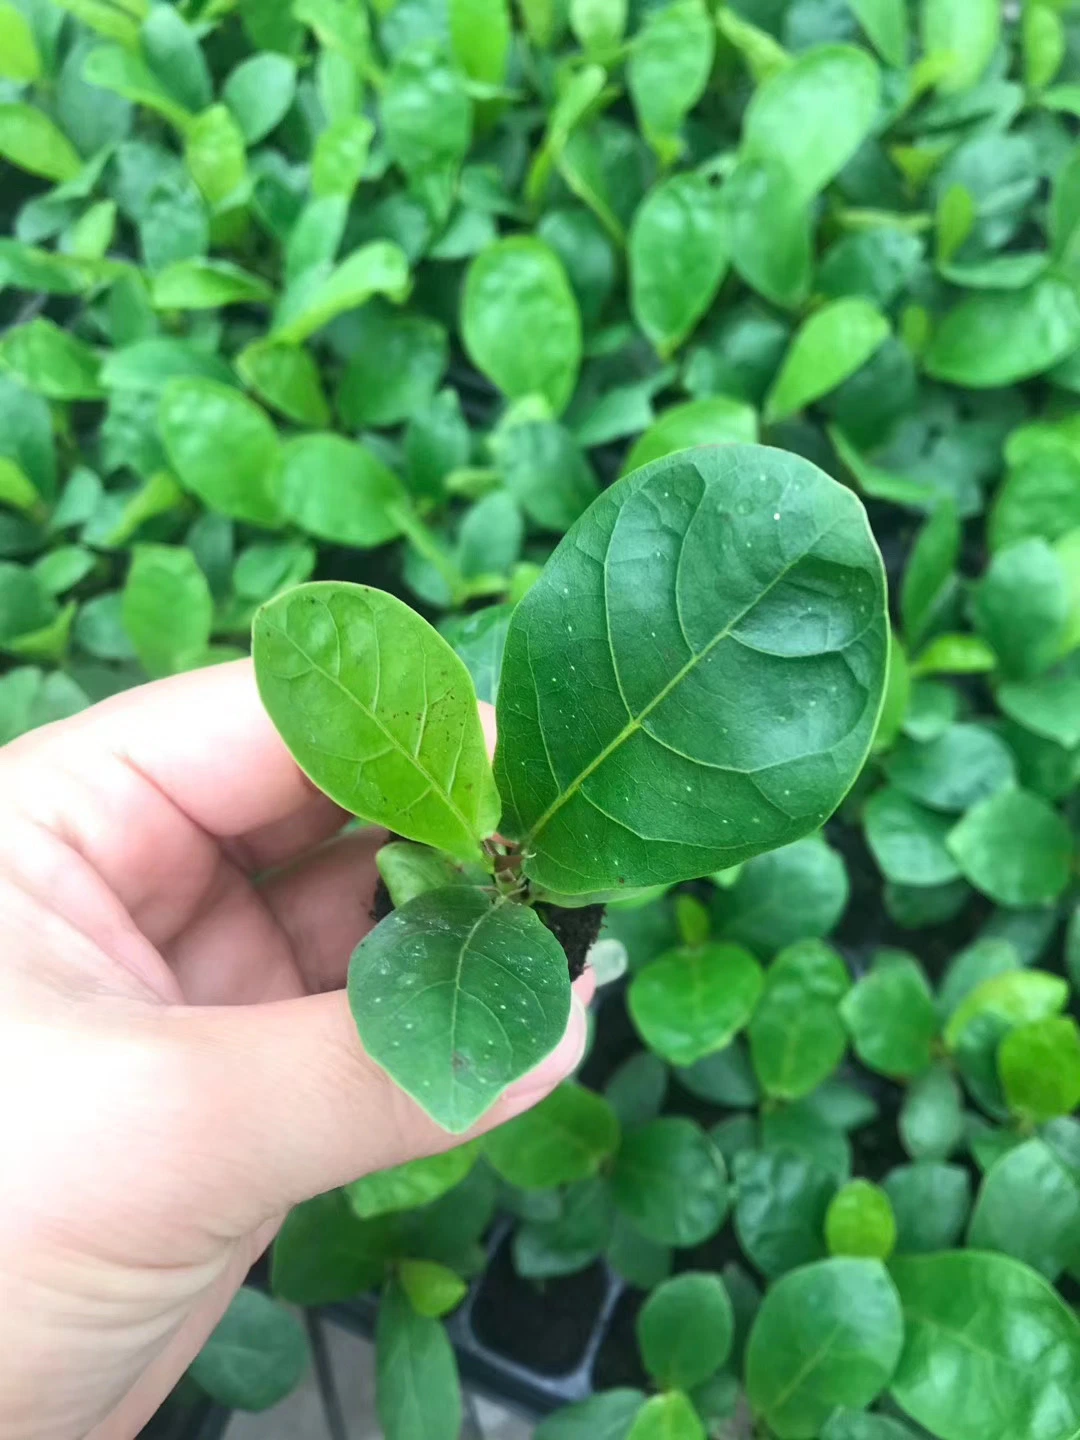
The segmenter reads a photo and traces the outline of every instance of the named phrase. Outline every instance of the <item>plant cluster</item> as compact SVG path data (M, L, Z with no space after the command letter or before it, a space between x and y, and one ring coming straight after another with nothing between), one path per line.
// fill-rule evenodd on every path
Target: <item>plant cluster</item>
M1080 697L1080 15L1070 0L917 0L281 0L0 0L0 737L7 739L140 681L247 653L250 632L265 706L304 770L352 813L395 832L379 858L389 912L353 957L349 989L364 1046L446 1130L460 1134L559 1040L570 1003L566 934L604 923L595 956L630 972L602 992L592 1049L577 1080L501 1130L300 1205L274 1244L270 1296L245 1288L191 1371L225 1403L260 1409L290 1389L307 1363L303 1330L280 1302L327 1305L378 1287L378 1402L388 1440L454 1440L460 1427L459 1379L442 1319L506 1256L534 1299L601 1268L625 1287L593 1371L594 1396L545 1420L540 1440L1073 1440L1080 1431L1080 1056L1076 838ZM499 745L490 765L475 697L498 705Z

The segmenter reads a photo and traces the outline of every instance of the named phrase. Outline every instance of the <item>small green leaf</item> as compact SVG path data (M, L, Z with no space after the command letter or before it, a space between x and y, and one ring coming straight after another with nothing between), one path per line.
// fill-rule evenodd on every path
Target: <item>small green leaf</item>
M511 12L506 0L449 0L449 22L451 46L455 60L470 79L486 85L501 86L505 81L512 36Z
M191 551L180 546L137 545L123 592L123 620L141 664L152 679L192 668L206 660L213 618L213 599L206 578Z
M85 56L82 69L82 78L92 86L110 91L135 104L147 107L160 115L181 134L185 134L194 119L192 113L157 76L136 50L121 43L94 46Z
M623 1388L594 1394L587 1399L562 1408L542 1421L535 1433L535 1440L627 1440L634 1420L645 1402L645 1396L638 1390Z
M729 1197L726 1171L721 1154L696 1123L683 1118L660 1118L625 1135L610 1177L617 1205L642 1234L661 1245L692 1246L701 1242L718 1231L728 1211Z
M992 1435L1024 1436L1026 1440L1060 1440L1080 1428L1080 1394L1074 1381L1080 1366L1080 1321L1048 1284L1027 1267L1005 1256L963 1252L894 1259L891 1271L903 1305L907 1342L890 1389L905 1413L943 1440L983 1440Z
M1005 386L1044 372L1080 346L1080 301L1068 283L1049 275L1025 290L975 293L948 311L935 333L923 360L928 373L934 378L975 389Z
M643 134L664 162L671 162L681 151L679 131L684 119L703 94L711 69L717 33L703 0L668 0L646 12L642 25L630 44L626 73L627 85Z
M436 1155L420 1158L383 1171L373 1172L347 1185L343 1191L351 1208L361 1220L429 1204L454 1187L469 1174L477 1158L477 1147L472 1141Z
M887 1261L893 1250L896 1242L896 1223L887 1193L867 1180L857 1179L849 1182L832 1198L826 1215L825 1226L826 1240L830 1254Z
M836 1406L867 1407L886 1386L894 1373L903 1346L904 1328L899 1296L884 1267L876 1260L833 1258L795 1271L781 1278L767 1293L750 1334L746 1360L747 1391L754 1412L763 1417L779 1440L811 1440Z
M461 327L464 343L472 361L512 400L535 394L546 397L556 415L565 409L576 384L582 349L580 313L562 265L550 247L535 238L519 236L500 240L489 247L470 264L463 294ZM522 334L530 337L529 345L520 344Z
M921 1074L929 1067L933 1042L937 1033L937 1017L930 990L922 971L914 959L902 955L884 957L846 994L840 1004L840 1012L851 1034L854 1048L860 1059L870 1068L896 1080Z
M952 1073L942 1065L928 1070L911 1085L904 1099L898 1120L900 1136L907 1151L915 1159L945 1160L960 1145L964 1131L962 1091Z
M260 1292L245 1286L239 1290L188 1372L207 1393L222 1404L236 1409L263 1411L281 1400L298 1384L310 1361L304 1326L295 1314Z
M157 272L152 281L151 291L153 307L162 310L190 310L213 309L224 305L266 302L273 297L273 289L260 278L227 261L196 258L177 261Z
M232 388L204 378L178 378L170 381L162 392L157 421L166 453L182 485L196 494L211 509L232 517L272 528L280 522L277 494L280 468L280 446L276 431L262 411Z
M808 292L812 271L812 223L809 205L791 183L785 165L777 159L757 156L742 156L721 190L728 221L728 242L733 267L747 285L778 306L790 308L799 304Z
M828 935L843 914L849 897L849 885L843 858L819 835L813 835L746 862L731 888L717 892L711 905L720 937L747 946L760 955L769 956L801 940Z
M54 182L71 181L82 169L82 159L66 137L42 110L30 105L11 102L0 104L0 157L26 171Z
M1001 26L1001 11L995 0L921 0L921 37L927 60L933 64L939 90L947 94L968 90L980 79L997 47Z
M749 952L736 945L706 944L683 947L659 958L637 973L630 986L628 1004L634 1023L649 1048L673 1064L686 1066L723 1047L748 1023L763 987L762 969Z
M884 875L892 882L915 886L940 885L956 879L961 872L946 843L951 832L949 819L917 804L896 788L886 787L873 795L864 808L864 823L867 842Z
M627 1440L706 1440L705 1431L690 1399L679 1391L673 1391L666 1394L652 1396L639 1410L627 1435Z
M766 973L765 989L750 1024L749 1036L754 1068L764 1090L771 1096L792 1100L808 1095L833 1072L847 1049L847 1036L838 1005L850 986L850 976L840 956L822 943L809 940L794 944L778 954Z
M102 395L100 376L101 363L97 352L73 335L42 317L8 329L0 342L0 367L28 388L49 399L60 400L100 399Z
M725 211L720 188L704 176L691 173L673 176L653 188L637 212L629 235L630 300L634 318L663 358L669 356L680 346L712 304L727 268Z
M569 1016L570 994L564 950L531 909L511 902L492 903L485 893L462 886L423 894L384 920L357 948L350 967L348 997L365 1051L444 1128L458 1134L474 1123L510 1084L545 1058L561 1040Z
M242 202L246 195L247 172L244 136L227 106L218 103L203 111L187 127L185 138L185 163L213 214Z
M733 1342L734 1318L731 1302L720 1276L696 1272L687 1272L660 1285L649 1297L637 1318L637 1335L643 1361L651 1377L664 1389L688 1390L708 1379L726 1362Z
M462 1401L455 1357L444 1328L438 1320L417 1313L400 1284L391 1281L381 1300L376 1331L376 1408L387 1440L457 1440L462 1422Z
M389 241L376 240L357 249L335 267L324 264L314 265L289 282L276 313L271 338L282 343L299 343L343 312L357 308L377 294L384 295L397 304L407 299L411 283L406 255L399 246Z
M1074 1270L1080 1263L1080 1174L1068 1167L1052 1146L1034 1137L1007 1150L991 1163L978 1195L966 1243L974 1249L1003 1252L1035 1268L1053 1283L1066 1269Z
M956 506L950 498L934 508L932 515L920 531L912 548L902 581L900 604L906 641L913 646L920 643L955 586L954 576L960 552L961 532Z
M304 531L319 538L365 549L380 545L401 534L400 509L408 502L401 481L368 448L334 433L317 433L291 439L281 449L278 493L283 513Z
M1016 783L1016 768L1012 753L996 733L980 725L959 723L950 726L932 740L922 743L902 737L886 761L885 770L892 785L917 802L936 810L957 813Z
M744 1252L756 1267L771 1279L826 1255L824 1228L828 1206L836 1190L836 1179L809 1156L784 1148L765 1150L748 1150L735 1157L735 1229Z
M910 39L908 14L904 0L849 0L850 6L861 26L884 61L894 68L902 69L909 60ZM828 1435L824 1440L857 1440L857 1436L845 1437Z
M38 79L42 70L42 62L32 26L19 8L10 0L4 0L0 7L0 77L20 83L29 83Z
M1028 679L1046 670L1060 654L1069 610L1069 591L1065 567L1045 540L1031 536L995 553L984 578L975 588L973 609L976 625L998 657L1006 678Z
M452 66L438 43L422 40L396 56L380 96L380 116L386 146L392 160L404 171L412 188L423 197L437 217L449 214L457 173L471 140L472 106L462 78Z
M981 1017L990 1017L1000 1020L1007 1029L1033 1022L1058 1013L1065 1008L1068 998L1068 985L1063 978L1040 970L1016 968L1014 958L1013 967L990 975L979 983L959 1001L949 1019L944 1032L945 1045L951 1050L955 1049L967 1028Z
M464 666L437 632L398 599L369 587L324 583L298 587L266 605L256 618L253 635L256 675L263 702L295 758L312 780L352 813L465 860L478 859L480 840L495 830L499 804L492 781L472 685Z
M561 534L581 516L599 492L598 482L587 459L569 431L555 421L540 420L513 424L495 434L492 443L498 468L510 493L528 517L541 528Z
M914 1432L900 1422L877 1414L871 1414L842 1408L834 1412L821 1431L821 1440L915 1440Z
M1023 1118L1039 1123L1070 1113L1080 1105L1080 1029L1072 1016L1052 1016L1015 1028L1003 1039L998 1056L998 1066L1005 1094L1011 1110Z
M718 395L690 401L668 408L648 427L631 448L624 463L623 470L625 474L675 452L700 446L740 442L754 442L757 438L757 416L752 407L744 402L727 396Z
M398 1268L398 1280L415 1314L436 1320L457 1307L468 1291L467 1283L446 1266L428 1260L403 1260Z
M293 1304L308 1306L327 1304L349 1299L380 1283L393 1250L388 1227L383 1223L362 1222L347 1204L343 1190L331 1190L299 1205L289 1212L273 1244L271 1267L271 1287L274 1295Z
M318 368L309 351L301 346L282 344L261 340L252 342L239 353L234 361L237 371L245 386L252 390L260 400L297 424L322 428L329 424L331 416Z
M487 1135L483 1151L500 1176L521 1188L541 1188L578 1181L593 1175L619 1145L619 1125L613 1109L602 1097L578 1085L567 1082L555 1090L538 1105Z
M312 159L311 191L316 200L339 196L349 200L363 176L375 131L372 123L366 116L349 114L334 121L319 134Z
M1044 905L1056 899L1068 884L1073 855L1072 834L1062 817L1041 797L1016 788L999 792L969 810L948 836L948 849L968 881L1000 904L1014 907Z
M605 1085L604 1094L617 1116L621 1127L626 1128L647 1123L659 1116L668 1088L668 1068L657 1056L646 1052L638 1052L622 1063Z
M223 87L222 98L234 118L247 145L255 145L273 131L284 117L292 102L296 87L296 65L287 55L266 52L249 56L231 72Z
M337 410L347 429L398 424L431 402L447 366L447 337L444 328L435 321L420 315L396 314L388 307L373 301L353 318L350 341L354 348L337 394Z
M967 1171L960 1166L930 1161L920 1161L915 1164L895 1168L884 1178L883 1187L890 1200L897 1225L897 1253L937 1253L957 1244L964 1230L971 1207L971 1184Z
M805 321L794 336L779 373L765 401L765 418L773 422L790 416L835 388L867 362L889 334L888 320L873 304L861 297L854 296L830 302Z
M516 1232L513 1242L514 1267L522 1277L539 1280L574 1274L599 1259L610 1242L613 1230L613 1201L607 1183L600 1177L571 1185L561 1196L561 1213L553 1220L528 1222Z
M412 899L431 890L459 884L484 885L488 880L487 872L481 865L461 866L437 850L408 842L397 841L382 846L376 855L376 864L395 907L402 906Z

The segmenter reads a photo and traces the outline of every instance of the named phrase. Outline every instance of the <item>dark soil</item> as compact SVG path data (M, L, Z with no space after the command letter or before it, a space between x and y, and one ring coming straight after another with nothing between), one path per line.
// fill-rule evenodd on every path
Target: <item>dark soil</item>
M496 1250L477 1292L470 1316L476 1339L485 1347L542 1375L557 1376L572 1373L583 1359L607 1289L606 1273L599 1262L574 1275L538 1282L522 1279L514 1271L509 1237Z
M576 980L583 972L588 951L597 938L603 922L605 908L602 903L569 909L538 903L534 908L542 921L560 942L567 956L570 980Z
M600 1390L624 1386L648 1388L649 1381L641 1362L635 1327L638 1314L647 1297L642 1291L629 1289L618 1299L592 1368L593 1389Z
M389 916L395 908L384 880L380 876L377 881L372 905L369 914L372 921L378 923Z

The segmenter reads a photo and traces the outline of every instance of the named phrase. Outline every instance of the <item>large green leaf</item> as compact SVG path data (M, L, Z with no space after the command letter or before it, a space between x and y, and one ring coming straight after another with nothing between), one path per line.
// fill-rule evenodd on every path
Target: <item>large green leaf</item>
M751 1405L780 1440L813 1440L835 1406L866 1407L887 1386L895 1370L903 1346L904 1328L899 1297L884 1267L875 1260L834 1258L791 1272L768 1291L751 1331L746 1358L747 1389Z
M967 880L1001 904L1013 906L1041 905L1058 898L1068 882L1073 852L1072 838L1068 825L1043 798L1018 789L1002 790L972 808L949 834L948 847Z
M188 1371L200 1386L224 1406L260 1412L277 1403L294 1388L308 1364L309 1354L302 1321L287 1308L255 1289L241 1288Z
M1042 373L1080 346L1080 300L1072 287L1056 277L1045 277L1026 290L977 293L948 311L935 333L925 356L926 369L934 378L977 389L1007 385Z
M659 958L637 973L629 989L628 1005L636 1027L650 1049L675 1065L687 1066L724 1047L749 1020L763 988L763 973L751 954L738 945L706 944L699 946L687 946Z
M478 858L480 840L494 830L498 820L498 801L491 778L472 683L463 664L437 632L398 599L367 587L328 582L299 587L270 602L258 614L253 635L256 676L263 702L298 763L316 784L352 813L464 859Z
M381 1300L375 1340L376 1358L376 1406L386 1440L456 1440L461 1427L462 1409L460 1386L454 1354L442 1324L436 1319L416 1313L400 1283L391 1282Z
M485 891L453 886L421 895L383 921L358 947L350 965L348 990L351 1008L365 1049L445 1129L458 1133L469 1128L511 1083L544 1059L561 1040L569 1016L570 994L565 952L533 910L506 900L493 903Z
M904 1411L942 1440L985 1440L989 1436L1024 1436L1026 1440L1065 1440L1080 1428L1080 1321L1044 1279L1024 1265L1008 1257L968 1252L896 1258L891 1269L904 1308L905 1346L891 1389Z
M566 895L675 880L723 868L816 829L839 801L866 757L883 691L887 639L880 562L857 500L807 462L779 451L731 446L674 456L634 473L606 492L572 530L511 618L500 690L497 771L506 806L504 831L523 841L529 877Z
M1000 1155L988 1170L976 1200L967 1239L972 1249L1000 1251L1026 1263L1054 1282L1064 1270L1080 1268L1080 1174L1070 1168L1052 1146L1038 1138L1031 1138Z

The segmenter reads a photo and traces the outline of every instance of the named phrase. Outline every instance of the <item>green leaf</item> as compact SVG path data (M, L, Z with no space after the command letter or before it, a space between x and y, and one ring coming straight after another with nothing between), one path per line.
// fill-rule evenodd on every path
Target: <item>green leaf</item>
M1080 1105L1080 1029L1072 1016L1054 1016L1016 1027L1003 1039L998 1056L998 1066L1006 1098L1012 1111L1025 1119L1039 1123L1070 1113Z
M705 1057L691 1066L677 1068L676 1077L680 1085L699 1098L734 1109L755 1107L760 1098L760 1091L747 1048L741 1040L736 1040L722 1050Z
M916 677L937 674L978 674L993 671L997 665L997 658L994 651L979 637L966 634L938 635L919 655L911 666L911 674Z
M271 528L280 523L277 495L281 450L275 430L263 412L230 387L202 378L180 378L169 381L162 392L158 414L159 431L168 459L182 485L195 494L214 511Z
M123 593L123 620L141 664L152 679L192 668L206 660L213 618L213 599L206 578L191 551L183 547L153 544L136 546Z
M948 311L935 333L923 359L928 373L934 378L977 389L1007 385L1041 374L1080 346L1080 301L1070 286L1060 279L1049 275L1025 290L975 293Z
M445 217L449 211L459 166L469 146L472 124L472 107L465 85L437 44L422 42L396 55L380 97L380 114L386 146L392 160L404 171L411 185L427 202L436 216Z
M562 1194L560 1214L554 1220L528 1222L516 1232L513 1242L514 1267L521 1277L539 1280L573 1274L598 1260L611 1240L613 1229L613 1202L608 1184L597 1177L573 1185Z
M510 493L535 525L561 534L580 517L598 493L598 482L586 458L568 430L554 421L540 420L513 424L493 435L492 443L498 468Z
M666 954L637 973L629 989L628 1004L634 1023L649 1048L673 1064L686 1066L724 1047L749 1021L765 981L760 967L749 952L736 945L707 944L695 947L687 946Z
M808 1266L783 1277L767 1293L751 1331L746 1360L747 1391L754 1411L763 1417L779 1440L813 1440L835 1406L867 1407L890 1381L902 1351L904 1330L899 1297L884 1267L875 1260L835 1258Z
M731 1302L720 1276L698 1272L687 1272L660 1285L649 1297L636 1321L638 1342L646 1369L659 1386L668 1389L688 1390L708 1379L726 1362L733 1342L734 1318Z
M1052 1282L1065 1270L1080 1266L1080 1175L1065 1164L1054 1148L1041 1139L1032 1138L1001 1154L991 1165L980 1188L967 1239L971 1248L1003 1252L1041 1272Z
M909 22L905 0L849 0L850 6L864 31L884 61L895 68L902 68L908 63L910 43ZM839 1436L828 1435L824 1440L871 1440L871 1437Z
M792 1100L808 1095L833 1072L847 1049L847 1036L838 1005L850 986L850 977L841 957L821 942L809 940L796 943L779 953L766 973L765 989L750 1024L749 1036L754 1068L765 1092L774 1097Z
M498 800L491 778L472 685L464 666L442 638L400 600L368 587L329 583L302 586L270 602L257 615L253 634L256 675L262 700L298 763L316 784L350 812L468 861L479 857L479 841L493 831L498 821ZM503 915L495 928L515 930L515 922Z
M416 1313L401 1285L392 1281L381 1300L376 1331L376 1403L379 1419L387 1440L457 1440L462 1422L462 1406L456 1359L441 1322Z
M996 733L979 725L959 723L950 726L934 739L922 743L902 737L885 763L886 773L893 786L915 801L936 810L958 813L1016 783L1016 767L1011 751Z
M705 1440L705 1430L689 1398L680 1392L675 1391L662 1395L656 1395L646 1401L637 1414L627 1436L627 1440Z
M826 1240L830 1254L887 1261L896 1243L896 1223L888 1196L882 1189L866 1180L857 1179L849 1182L832 1198L826 1215L825 1226Z
M947 94L968 90L981 78L997 48L1001 26L1000 10L994 0L921 0L921 37L927 61L932 63L939 90Z
M20 83L29 83L39 78L42 68L41 58L31 25L20 9L10 0L4 0L0 7L0 77Z
M374 133L373 123L364 115L345 115L331 123L319 135L312 159L311 193L317 200L338 197L349 200L364 174Z
M435 321L419 315L397 314L375 301L353 317L349 342L355 346L338 391L337 408L344 425L350 429L399 424L432 400L447 365L447 339L445 329Z
M395 907L400 907L418 895L450 885L468 884L481 885L486 884L489 876L482 865L459 865L438 851L426 846L397 841L382 846L376 856L376 864Z
M1068 584L1065 570L1054 551L1043 539L1032 537L995 553L984 579L975 587L973 608L976 625L1001 661L1001 669L1011 678L1029 678L1045 670L1060 654L1069 608Z
M389 241L376 240L358 248L334 268L327 263L311 266L289 283L276 312L271 338L282 343L299 343L343 312L357 308L376 295L384 295L397 304L407 299L411 284L407 257L399 246Z
M615 49L623 38L628 16L628 0L569 0L569 21L572 32L587 53L593 53L600 57Z
M861 297L854 296L830 302L805 321L794 336L779 373L765 401L765 419L774 422L792 415L835 388L868 361L889 334L889 322L874 305Z
M952 1073L942 1065L928 1070L913 1083L905 1096L898 1120L900 1136L907 1151L915 1159L945 1160L960 1145L964 1131L962 1092Z
M246 304L270 301L273 290L260 278L227 261L196 258L177 261L161 270L154 276L151 291L154 308L164 310L189 310L212 309L229 304Z
M880 564L856 498L797 456L730 445L673 457L634 473L605 492L578 524L515 611L508 636L500 694L497 771L506 806L503 832L525 842L527 875L553 890L573 894L675 880L724 868L818 828L858 772L872 736L884 683L886 637ZM751 720L740 697L752 688L771 721ZM567 634L576 635L574 672L562 660ZM812 586L817 604L808 606L804 586ZM722 585L689 578L722 575Z
M742 1250L764 1275L771 1279L826 1256L824 1233L826 1213L837 1187L835 1178L810 1157L784 1148L757 1151L749 1150L737 1155L735 1163L735 1228Z
M809 289L812 271L812 223L809 205L790 180L787 169L781 161L765 156L742 156L721 190L728 220L728 240L732 266L747 285L778 306L790 308L800 304Z
M398 1269L398 1280L415 1314L436 1320L458 1306L468 1291L467 1283L446 1266L428 1260L403 1260Z
M202 112L187 126L185 138L185 163L212 213L220 212L243 201L246 197L247 174L244 136L228 108L219 103Z
M728 1211L729 1197L726 1169L721 1154L696 1123L680 1117L660 1118L624 1136L610 1177L617 1206L645 1237L662 1245L691 1246L700 1243L718 1231Z
M990 975L963 997L950 1016L944 1032L945 1045L951 1050L957 1046L967 1028L980 1017L991 1017L1001 1020L1007 1029L1033 1022L1058 1013L1065 1007L1068 997L1068 984L1060 977L1043 971L1014 968Z
M102 395L99 356L91 347L46 319L39 318L9 329L0 341L0 365L17 381L48 399L61 400L99 399Z
M937 1034L937 1017L929 986L917 962L903 955L881 957L875 965L840 1001L840 1012L851 1034L853 1046L861 1061L871 1069L895 1079L903 1079L923 1073L930 1066L932 1046Z
M575 387L582 351L581 322L577 303L558 257L544 242L530 237L518 236L496 241L472 262L467 273L462 303L461 328L464 344L473 362L511 400L535 394L542 395L557 415L566 407ZM531 337L528 346L519 343L522 335Z
M181 134L186 133L194 118L191 111L173 95L136 51L121 44L104 44L93 47L86 55L82 69L82 76L90 85L112 92L135 104L147 107L160 115Z
M1080 1361L1080 1322L1048 1284L1027 1267L1007 1257L965 1252L894 1259L891 1272L902 1300L907 1343L891 1388L893 1396L908 1415L943 1440L982 1440L991 1435L1023 1435L1026 1440L1061 1440L1080 1427L1080 1396L1074 1383Z
M368 1054L445 1129L457 1134L469 1128L511 1083L543 1060L561 1040L569 1017L570 995L565 953L533 911L512 902L492 903L485 893L465 887L454 887L421 895L383 921L357 948L349 970L349 999L360 1037Z
M897 1252L901 1254L942 1251L956 1244L963 1232L971 1207L971 1183L967 1172L960 1166L920 1160L917 1164L895 1168L884 1178L883 1187L890 1200L897 1225Z
M278 493L283 513L303 530L321 539L367 549L384 543L402 533L400 510L408 503L401 481L368 449L337 434L319 433L296 437L281 448Z
M626 73L627 85L643 134L665 163L675 158L682 148L679 133L684 118L703 95L712 66L716 32L703 0L668 0L646 12L642 25L630 44Z
M916 645L925 638L929 628L951 594L955 584L954 574L960 553L961 531L955 503L947 499L936 507L929 519L920 531L912 550L904 573L900 595L900 604L905 636L910 645Z
M562 1084L536 1106L485 1136L484 1153L499 1174L507 1181L522 1188L542 1188L581 1180L592 1176L619 1145L619 1126L614 1111L604 1098L574 1083Z
M801 939L810 939L829 934L845 909L850 891L843 859L817 834L746 862L731 888L717 891L711 905L721 937L746 945L761 955L770 955Z
M280 344L269 341L254 341L243 349L235 358L236 369L245 386L255 392L259 399L295 423L306 426L325 427L331 420L330 409L323 388L318 368L309 351L300 346Z
M535 1432L535 1440L627 1440L634 1419L645 1402L645 1396L638 1390L621 1388L594 1394L587 1399L565 1407L543 1420Z
M847 1135L832 1120L827 1113L821 1113L810 1099L768 1109L761 1117L760 1138L763 1149L791 1152L805 1156L831 1175L836 1184L846 1183L850 1178L853 1164L852 1147Z
M622 1063L607 1082L604 1089L605 1096L615 1112L622 1128L644 1124L656 1118L662 1109L668 1086L668 1068L658 1057L647 1052L638 1052Z
M3 103L0 107L0 157L14 165L33 174L55 182L71 181L82 170L82 160L70 142L42 110L27 104Z
M894 883L916 886L941 885L957 878L961 869L945 844L950 834L950 820L915 803L898 789L886 787L873 795L864 808L864 823L867 842L884 875Z
M964 876L982 892L1001 904L1016 907L1047 904L1057 898L1068 884L1073 854L1072 840L1068 825L1043 798L1020 789L1003 790L972 808L948 835L948 848Z
M838 174L868 135L878 110L880 85L879 69L867 53L848 45L822 45L808 50L789 67L777 72L756 91L745 114L743 133L744 152L751 157L779 162L787 170L789 186L805 201L817 194Z
M247 145L253 146L270 134L282 120L292 103L296 87L296 65L288 56L271 52L251 55L232 70L222 89L222 99L234 118Z
M274 1295L293 1304L311 1306L347 1300L381 1282L392 1248L387 1225L363 1221L348 1207L343 1190L331 1190L301 1204L289 1212L273 1244L271 1264L271 1287Z
M689 173L670 177L651 191L635 215L629 238L630 304L636 322L664 359L668 357L683 343L713 303L727 267L725 209L720 188L703 175Z
M752 407L742 401L719 395L690 401L670 407L641 435L629 452L623 466L624 474L675 452L700 446L757 440L757 416Z
M451 47L456 62L470 79L485 85L500 86L505 80L512 36L511 12L505 0L449 0L449 23Z
M477 1145L470 1142L438 1154L414 1160L386 1170L371 1173L347 1185L344 1191L351 1209L362 1220L429 1204L454 1187L469 1174L477 1158Z
M260 1412L279 1402L298 1384L310 1361L304 1326L295 1314L260 1292L246 1287L239 1290L188 1372L207 1393L225 1406Z

